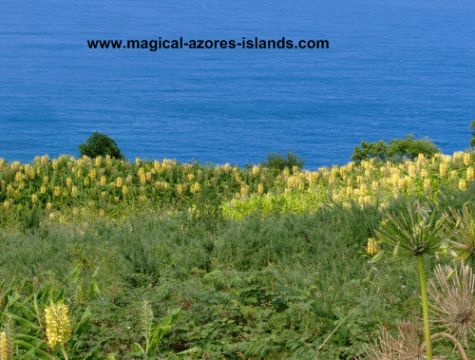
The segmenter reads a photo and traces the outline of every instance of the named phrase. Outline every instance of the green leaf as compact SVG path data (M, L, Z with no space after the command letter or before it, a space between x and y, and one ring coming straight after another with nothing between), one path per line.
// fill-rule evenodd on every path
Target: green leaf
M63 282L64 283L69 285L74 284L78 281L80 273L81 273L81 269L80 265L77 265L67 276Z
M30 335L22 334L17 334L14 336L15 340L22 341L23 343L27 343L32 347L36 349L41 349L48 350L49 346L47 342L47 341L44 340Z
M28 328L34 331L38 331L39 329L38 325L18 315L7 312L4 312L6 315L16 321L21 327Z
M78 339L84 331L87 327L88 324L91 317L91 313L89 307L87 307L83 314L83 315L78 325L74 334Z
M136 353L143 354L145 354L145 351L141 345L137 343L134 343L132 347L132 351Z
M370 263L373 264L380 260L382 258L384 251L382 251L378 252L371 260Z
M15 343L18 347L30 349L31 350L27 352L32 354L35 357L27 357L24 359L39 360L59 360L61 359L57 357L44 351L34 347L34 346L29 343L22 340L16 340ZM24 358L23 356L22 359Z
M92 360L97 359L97 357L98 353L102 350L103 346L107 341L107 339L103 339L97 344L84 356L83 360Z
M158 345L158 342L166 335L171 332L171 326L176 320L178 318L183 315L181 313L181 307L172 311L170 315L163 321L159 324L152 325L152 332L150 340L149 349L149 353L153 353Z

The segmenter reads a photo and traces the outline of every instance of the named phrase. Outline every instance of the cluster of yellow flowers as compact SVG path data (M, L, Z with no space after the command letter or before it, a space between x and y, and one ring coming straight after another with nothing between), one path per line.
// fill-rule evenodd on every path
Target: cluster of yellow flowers
M454 189L465 190L470 182L475 179L475 171L472 152L459 152L451 156L439 154L428 160L422 153L413 161L407 160L401 163L382 162L375 159L364 161L358 167L353 161L343 166L323 167L314 172L285 169L282 173L274 182L274 188L280 188L287 204L292 204L293 211L300 211L304 208L317 209L321 206L313 201L322 201L320 196L312 196L311 194L327 193L326 198L336 202L342 202L344 206L349 206L349 200L357 201L361 205L378 202L383 206L391 197L397 197L403 194L410 195L425 195L434 200L441 185ZM249 198L237 196L225 206L229 215L241 219L243 214L237 214L236 211L245 211L246 214L252 211L258 202L253 201L253 197L261 197L265 195L262 187L258 187L257 192L251 193ZM272 197L280 199L279 191ZM303 194L307 201L295 200L302 199ZM269 198L268 193L262 201ZM242 206L238 205L237 201L242 202ZM302 208L294 208L300 204Z
M223 198L246 202L255 197L286 196L290 203L308 193L309 201L297 200L306 208L319 205L311 203L322 197L311 195L324 193L334 201L346 203L350 200L355 200L362 204L378 201L402 194L424 194L430 197L436 196L440 185L463 190L475 179L475 170L472 152L458 152L452 156L437 154L430 160L421 155L414 160L396 164L388 162L382 163L374 159L362 161L359 167L353 161L343 166L322 167L316 171L301 171L298 167L286 168L277 175L265 167L254 165L246 170L229 164L208 168L187 164L178 164L176 160L146 161L136 158L133 163L123 160L113 159L109 156L92 159L85 156L79 159L63 155L51 161L48 156L36 157L32 163L23 165L16 161L9 164L0 158L0 189L4 195L0 208L9 211L37 207L53 212L64 207L84 209L87 203L98 214L112 213L122 202L126 205L132 203L145 204L175 197L182 199L194 199L207 186L215 187Z
M4 331L0 333L0 360L7 360L12 357L13 357L13 340L7 335L5 331Z
M57 303L46 307L45 310L46 327L46 331L48 343L52 349L57 343L64 344L68 342L70 338L71 334L71 326L70 321L68 315L68 306L62 303Z

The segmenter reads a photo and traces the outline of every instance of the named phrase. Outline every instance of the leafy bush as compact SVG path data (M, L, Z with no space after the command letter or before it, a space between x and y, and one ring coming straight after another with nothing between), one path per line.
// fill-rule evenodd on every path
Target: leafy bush
M377 158L383 161L387 161L387 147L388 147L387 143L382 140L381 139L378 143L374 142L372 143L363 141L361 144L361 149L357 146L354 147L354 151L351 157L351 159L355 161L360 162L369 158Z
M78 148L81 157L85 155L91 158L96 158L94 157L109 155L113 158L123 159L124 157L117 145L115 141L106 135L95 132L87 139L85 144L79 144Z
M277 169L282 171L287 167L292 172L293 167L296 166L300 169L302 169L306 159L302 160L302 158L297 156L293 151L286 150L287 154L287 158L285 158L279 153L281 152L275 153L267 153L267 161L262 161L260 164L261 166L269 168Z
M471 147L475 147L475 120L473 120L470 125L469 128L471 131L472 129L472 139L470 141L470 145Z
M389 160L395 162L399 162L405 157L413 161L419 154L424 154L428 158L430 158L436 154L442 151L426 137L422 140L415 140L413 135L408 134L405 139L396 139L390 140L390 144L387 151L387 155Z
M361 148L355 146L351 159L358 162L372 158L376 158L383 161L400 162L405 158L413 160L420 154L424 154L428 158L429 158L442 151L426 137L421 140L415 140L413 134L409 134L403 139L391 139L389 145L381 140L377 143L361 142Z

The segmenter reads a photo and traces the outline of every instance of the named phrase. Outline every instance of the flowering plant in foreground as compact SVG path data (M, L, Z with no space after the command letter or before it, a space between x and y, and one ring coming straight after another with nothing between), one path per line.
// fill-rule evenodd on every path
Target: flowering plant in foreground
M424 325L424 334L425 338L427 359L432 360L432 349L429 322L427 289L423 255L431 255L440 251L442 242L442 233L445 216L439 219L435 219L435 211L431 215L425 214L418 201L409 204L405 212L397 215L388 213L386 218L376 232L381 240L394 246L396 255L400 251L401 255L417 259L419 272L421 290Z

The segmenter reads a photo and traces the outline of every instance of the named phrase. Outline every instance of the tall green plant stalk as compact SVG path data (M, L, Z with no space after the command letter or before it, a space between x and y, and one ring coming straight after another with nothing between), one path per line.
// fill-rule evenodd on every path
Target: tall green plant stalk
M428 301L426 279L423 260L425 254L433 255L440 251L443 237L442 233L445 216L438 219L435 218L435 211L429 216L430 210L421 208L419 202L417 201L412 204L408 204L407 209L398 214L387 214L380 227L376 232L381 240L395 246L396 250L393 254L397 255L399 249L401 255L411 258L416 258L418 262L419 273L421 288L422 303L424 323L424 331L426 346L426 356L428 360L432 360L432 351L428 312Z
M428 302L426 280L424 264L422 255L417 256L419 272L420 281L421 285L421 292L423 313L424 325L424 332L426 347L426 352L427 360L432 360L432 351L430 329L429 325Z

